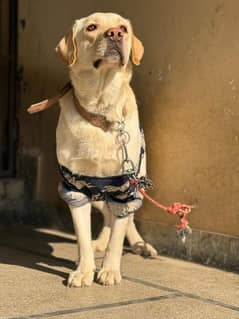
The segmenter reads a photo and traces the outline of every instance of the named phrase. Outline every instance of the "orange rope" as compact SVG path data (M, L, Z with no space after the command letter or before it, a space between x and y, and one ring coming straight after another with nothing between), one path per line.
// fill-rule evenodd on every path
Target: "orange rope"
M146 198L157 207L163 210L172 215L178 215L180 219L180 223L181 224L177 225L178 230L183 230L187 227L189 223L187 219L186 220L186 215L190 213L191 211L195 206L183 204L181 203L175 203L168 207L161 204L157 201L153 199L150 195L146 193L143 187L139 187L138 185L138 191ZM131 179L130 183L133 185L137 185L137 180L133 179Z

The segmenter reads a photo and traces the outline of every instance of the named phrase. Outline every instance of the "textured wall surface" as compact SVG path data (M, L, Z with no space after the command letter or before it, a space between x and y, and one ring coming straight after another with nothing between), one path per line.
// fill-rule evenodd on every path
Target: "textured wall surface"
M135 69L133 83L138 101L142 125L145 130L148 155L148 171L155 184L152 195L167 204L177 200L199 205L197 209L190 217L192 228L235 236L239 236L239 126L238 122L239 116L239 74L238 69L239 43L238 39L239 21L238 16L239 4L238 0L186 0L148 1L146 6L144 1L103 1L56 0L46 1L20 0L19 25L19 64L22 69L21 96L21 104L19 108L20 130L20 153L37 157L38 168L35 195L38 199L58 203L56 190L57 180L55 152L55 130L58 113L58 107L30 117L25 110L30 103L55 94L56 89L63 85L67 78L67 72L54 54L54 47L75 19L97 11L110 11L119 13L131 19L136 33L145 45L145 55L141 65ZM175 219L160 212L149 203L146 203L137 216L141 223L145 221L172 225L176 223Z

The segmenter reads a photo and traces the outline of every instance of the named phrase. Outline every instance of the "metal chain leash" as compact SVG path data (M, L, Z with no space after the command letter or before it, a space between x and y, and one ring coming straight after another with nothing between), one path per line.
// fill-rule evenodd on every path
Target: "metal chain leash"
M133 175L130 180L130 184L135 186L135 191L137 190L146 198L154 204L154 205L172 215L178 215L181 224L177 225L178 230L177 233L181 239L184 244L187 236L192 233L191 229L188 224L186 217L191 211L195 206L191 205L187 205L179 203L175 203L168 207L161 204L148 195L144 190L148 188L152 188L153 183L148 177L142 176L140 177L136 176L136 171L135 166L133 162L129 157L127 146L130 141L130 137L129 133L125 129L125 121L116 122L118 126L115 130L119 133L116 136L116 143L120 145L123 153L122 170L123 174L127 174L132 173Z
M121 122L117 122L118 128L117 126L116 130L118 133L116 136L116 143L119 144L122 150L123 158L122 165L121 163L122 172L123 174L128 173L135 173L135 166L133 162L129 157L127 145L130 141L130 137L129 133L125 130L125 122L123 121L119 121Z
M135 184L136 185L136 189L148 189L153 187L153 183L147 176L143 176L139 177L135 166L133 162L129 157L128 150L127 146L130 141L130 137L129 133L125 130L125 123L126 122L122 121L121 122L117 122L118 128L117 126L116 130L118 133L116 136L116 143L120 145L122 150L123 158L122 165L121 163L122 173L125 174L132 174L132 177L130 181L131 185ZM138 171L140 168L141 164L141 158L140 160ZM142 159L143 155L144 154L139 154Z

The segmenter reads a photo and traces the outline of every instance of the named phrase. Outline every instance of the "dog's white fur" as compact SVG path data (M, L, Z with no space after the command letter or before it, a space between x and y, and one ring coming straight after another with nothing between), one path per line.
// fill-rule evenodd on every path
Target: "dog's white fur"
M64 61L68 64L71 81L80 104L90 112L104 115L110 121L118 122L124 119L126 129L130 136L128 147L129 157L137 168L141 143L137 106L134 94L129 84L131 77L131 69L130 54L134 64L139 64L143 54L143 46L133 33L131 25L129 21L116 14L108 13L97 13L76 21L71 31L59 44L57 49ZM123 219L115 218L108 206L104 201L88 203L82 207L70 207L78 243L80 260L77 270L71 273L68 280L70 286L88 286L92 283L95 269L94 256L94 250L106 251L102 267L97 277L99 282L105 285L112 285L120 282L121 278L120 271L120 261L122 252L123 242L126 234L131 246L144 241L136 230L132 215ZM67 167L72 171L81 175L102 176L118 175L121 173L122 153L119 145L115 142L117 132L110 130L106 132L83 119L76 110L71 91L60 100L61 111L56 133L57 145L57 155L59 163ZM123 24L127 29L122 41L122 50L124 55L125 63L121 65L120 57L110 55L106 56L107 46L107 39L103 36L107 30ZM90 224L91 204L101 210L104 216L104 226L97 240L92 245ZM96 24L98 28L90 33L86 29L90 24ZM156 251L152 246L148 245L148 255L155 255ZM96 59L101 59L101 64L97 69L93 64ZM145 175L145 157L141 169L140 175Z

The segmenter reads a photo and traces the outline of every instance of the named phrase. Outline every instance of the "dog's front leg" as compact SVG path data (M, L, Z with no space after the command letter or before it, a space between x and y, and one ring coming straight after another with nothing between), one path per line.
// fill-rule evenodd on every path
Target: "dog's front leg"
M75 231L77 240L80 262L76 270L70 273L68 280L68 285L72 287L79 287L90 286L93 281L95 268L94 255L91 243L91 205L92 204L88 203L81 207L76 207L69 205L72 216Z
M119 218L112 216L112 229L111 236L109 242L103 262L102 268L99 272L97 278L98 278L98 282L104 285L112 285L120 283L121 279L120 268L120 264L123 247L123 242L125 237L126 231L128 225L129 217Z

